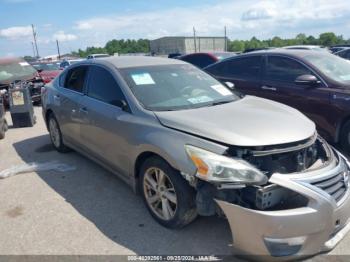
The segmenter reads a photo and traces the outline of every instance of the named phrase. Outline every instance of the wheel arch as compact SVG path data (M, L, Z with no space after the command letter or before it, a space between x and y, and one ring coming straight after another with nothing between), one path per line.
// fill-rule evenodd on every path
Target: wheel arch
M48 108L45 113L45 117L44 121L45 120L46 127L48 130L48 120L50 115L55 113L53 111L53 110L49 108L49 110Z
M148 159L152 157L157 157L163 160L168 163L171 167L178 171L178 169L174 163L174 161L168 157L161 156L164 155L154 150L145 150L147 151L140 152L137 157L134 163L133 171L133 175L135 183L134 188L136 193L137 192L138 194L139 182L139 177L140 169L143 163Z

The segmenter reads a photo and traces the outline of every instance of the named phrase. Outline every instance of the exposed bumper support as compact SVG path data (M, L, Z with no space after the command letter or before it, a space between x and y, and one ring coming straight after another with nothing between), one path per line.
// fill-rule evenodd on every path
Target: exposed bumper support
M327 175L348 167L341 158L339 163L322 169L322 173L314 171L307 174L299 175L285 175L277 174L272 176L270 181L281 186L299 193L308 198L309 202L308 206L300 208L275 211L262 211L249 209L220 200L216 201L225 214L229 222L233 237L233 243L237 251L243 254L258 255L268 255L278 257L309 256L322 252L331 251L350 230L350 190L348 190L343 199L337 203L331 196L306 183L302 178L306 178L318 177L322 174Z

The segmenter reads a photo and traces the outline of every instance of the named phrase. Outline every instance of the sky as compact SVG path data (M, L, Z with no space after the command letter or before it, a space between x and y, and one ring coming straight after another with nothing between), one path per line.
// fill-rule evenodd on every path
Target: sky
M37 32L39 52L41 56L57 54L56 45L56 39L60 42L61 53L73 52L79 48L84 49L88 46L104 46L107 41L113 39L133 39L144 38L153 39L164 36L191 36L195 26L198 36L223 36L225 25L227 29L227 34L230 39L249 39L254 36L260 39L266 39L278 36L283 38L294 37L299 33L317 36L321 33L330 31L350 39L350 4L344 0L222 0L103 0L0 0L0 56L16 56L33 55L31 24L34 24Z

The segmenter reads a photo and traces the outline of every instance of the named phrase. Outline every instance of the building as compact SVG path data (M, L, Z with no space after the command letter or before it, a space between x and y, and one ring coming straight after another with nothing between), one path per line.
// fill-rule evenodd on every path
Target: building
M179 53L184 54L198 52L214 52L212 51L220 52L225 51L225 44L228 38L222 37L199 37L193 38L195 37L164 37L150 41L150 49L152 53L159 55L167 55L173 53Z

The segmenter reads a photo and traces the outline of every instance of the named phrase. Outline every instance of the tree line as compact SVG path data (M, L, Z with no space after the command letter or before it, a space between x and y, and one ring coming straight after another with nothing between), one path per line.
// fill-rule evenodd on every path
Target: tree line
M72 54L78 56L82 57L86 57L91 54L97 54L106 53L112 55L116 54L116 53L120 54L133 53L149 53L150 51L150 41L147 39L142 39L134 40L130 39L124 40L125 39L118 40L114 39L112 40L107 42L105 46L103 47L88 47L84 50L80 49L78 51L72 52Z
M342 35L337 35L332 32L321 33L317 38L311 35L308 36L302 33L298 34L295 38L290 38L284 39L277 36L266 40L260 40L253 36L250 40L228 40L228 51L238 52L253 48L280 47L294 45L319 45L328 47L333 45L342 44L350 44L350 39L344 39ZM107 53L111 55L116 53L120 54L133 53L150 53L150 40L146 39L131 40L131 39L124 40L124 39L119 40L113 39L115 40L108 41L104 47L88 47L84 50L80 49L71 54L82 57L86 57L91 54L102 53Z

